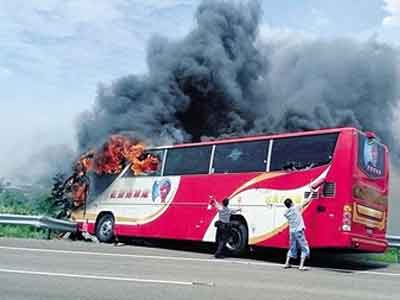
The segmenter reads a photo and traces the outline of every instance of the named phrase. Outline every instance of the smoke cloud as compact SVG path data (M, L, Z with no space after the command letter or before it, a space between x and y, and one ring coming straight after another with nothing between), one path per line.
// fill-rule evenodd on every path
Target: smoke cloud
M52 177L58 173L69 174L72 170L71 162L77 157L74 149L67 145L58 145L48 145L39 147L32 153L20 160L16 166L7 172L7 179L11 180L14 184L26 184L34 186L38 188L41 187L46 188L52 185Z
M147 58L149 73L141 76L133 75L118 79L109 86L100 86L94 108L80 117L78 132L78 139L81 150L85 150L104 141L109 134L123 133L142 139L153 145L189 141L198 141L206 137L303 130L319 128L352 125L364 130L374 130L384 142L396 147L393 138L393 113L397 108L400 92L399 56L395 49L374 40L359 42L346 39L324 40L301 38L292 39L286 38L277 39L273 36L265 36L261 39L259 33L261 14L260 4L256 1L241 3L230 1L203 1L198 8L195 17L198 25L181 41L170 41L162 37L154 37L148 45Z
M347 126L355 126L364 130L373 130L387 143L394 146L394 134L393 130L394 116L399 100L399 56L395 49L372 40L363 43L344 39L337 39L332 41L314 40L306 40L293 44L282 43L266 45L263 52L269 64L269 69L265 77L256 84L252 91L260 93L259 102L265 99L265 109L269 114L257 118L256 128L268 128L268 124L272 124L272 130L304 130L324 127Z

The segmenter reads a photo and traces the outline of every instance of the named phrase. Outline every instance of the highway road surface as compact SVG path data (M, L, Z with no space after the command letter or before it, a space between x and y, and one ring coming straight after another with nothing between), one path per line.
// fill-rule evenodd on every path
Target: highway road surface
M366 299L400 299L400 265L355 265L356 269L351 269L347 266L337 265L335 269L326 267L323 263L314 264L309 271L302 272L295 268L284 271L281 264L261 257L240 259L236 258L214 259L210 253L153 247L147 247L135 245L117 246L83 242L0 239L0 300L64 300L85 300L116 299L120 300L153 299L292 299L300 300Z

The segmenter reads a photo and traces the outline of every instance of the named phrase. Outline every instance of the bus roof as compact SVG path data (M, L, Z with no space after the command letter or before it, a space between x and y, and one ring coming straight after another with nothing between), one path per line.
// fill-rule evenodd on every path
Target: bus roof
M170 145L168 146L152 147L152 149L175 148L211 145L229 143L241 142L248 141L256 141L270 139L282 138L300 136L334 133L344 131L358 131L358 129L351 127L343 127L339 128L333 128L313 130L297 132L285 133L274 133L263 135L258 135L238 137L219 139L202 142L190 143Z

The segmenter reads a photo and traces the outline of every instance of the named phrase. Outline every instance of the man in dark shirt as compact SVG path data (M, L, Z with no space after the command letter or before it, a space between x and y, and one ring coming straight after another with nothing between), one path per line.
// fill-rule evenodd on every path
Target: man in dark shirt
M223 258L223 250L225 245L229 239L231 232L231 228L230 219L231 215L241 211L241 209L232 209L228 208L229 203L229 199L225 198L222 202L222 205L217 202L213 200L212 204L218 211L219 217L217 225L217 233L216 237L217 249L214 255L216 259L217 258Z

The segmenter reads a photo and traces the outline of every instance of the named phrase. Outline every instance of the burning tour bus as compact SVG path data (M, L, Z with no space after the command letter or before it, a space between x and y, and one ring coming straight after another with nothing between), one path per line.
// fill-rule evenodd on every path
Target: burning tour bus
M147 149L145 145L122 136L112 136L99 152L92 151L82 156L78 163L81 176L90 171L95 177L91 187L75 194L78 200L71 216L78 224L79 230L94 234L102 242L111 242L116 236L133 237L144 237L211 242L215 240L217 212L210 208L210 200L215 199L219 201L228 197L233 208L240 208L242 213L232 216L233 231L228 247L233 254L243 253L249 245L264 247L288 248L288 225L284 215L284 199L291 198L295 203L304 207L303 212L310 247L369 252L383 252L387 246L386 234L388 210L388 148L372 132L362 132L354 128L335 128L293 133L236 138ZM112 182L101 184L101 177L112 177ZM78 187L88 184L87 180L78 181Z

